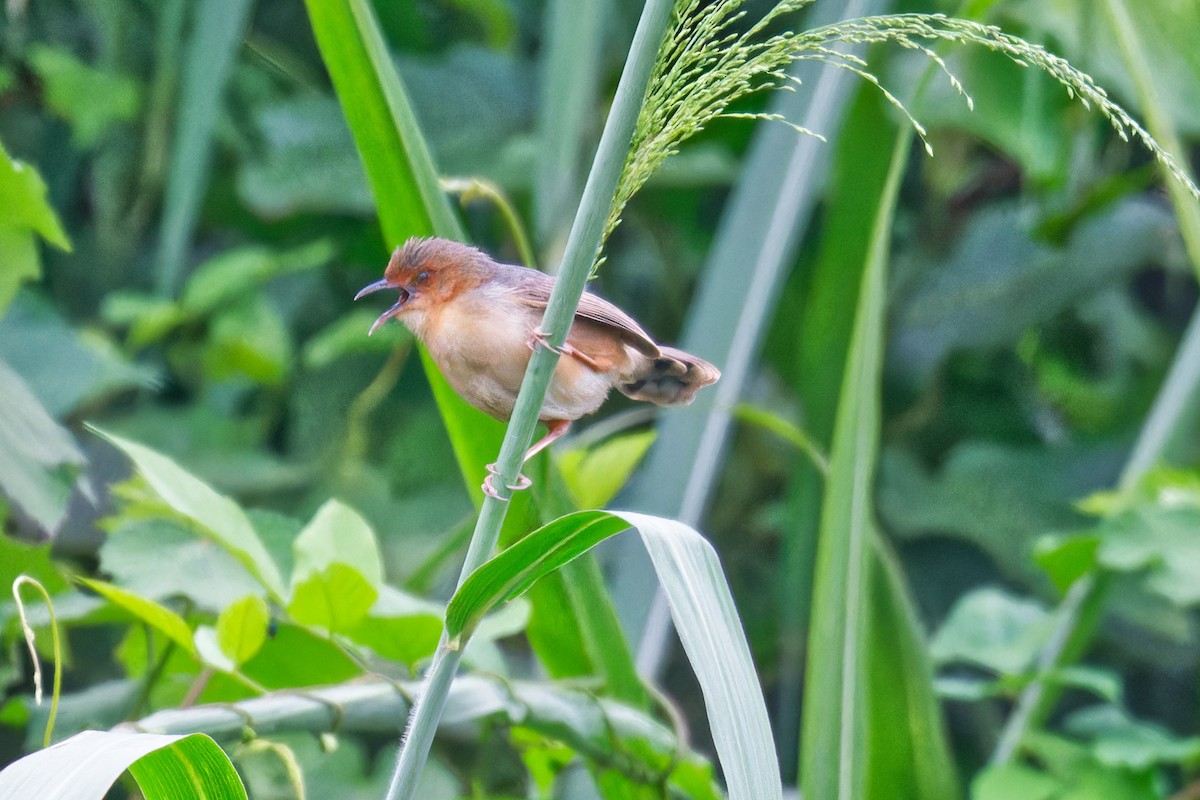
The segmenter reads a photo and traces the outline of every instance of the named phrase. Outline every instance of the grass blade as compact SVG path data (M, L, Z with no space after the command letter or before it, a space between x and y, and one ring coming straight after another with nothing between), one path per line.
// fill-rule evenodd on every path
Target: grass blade
M925 637L897 558L872 525L871 631L869 638L869 714L870 760L865 797L912 798L916 800L953 800L962 796L939 702L933 688L934 673Z
M720 364L723 377L711 392L701 393L693 405L663 416L656 442L634 493L633 506L676 518L691 525L698 525L722 462L733 413L753 372L761 343L822 186L827 144L771 120L760 123L740 178L722 218L680 346ZM670 639L669 618L662 595L654 595L649 565L639 551L624 546L620 552L614 593L625 628L639 644L639 672L654 677L661 668ZM801 62L790 72L803 81L803 91L777 93L768 111L828 136L836 133L852 76L839 70L822 70L819 65ZM842 4L823 3L816 7L823 22L871 13L884 4L879 0L851 0ZM691 465L687 471L677 469L678 464Z
M672 612L682 643L701 685L715 743L732 798L768 800L782 796L779 770L765 707L748 646L716 553L701 534L681 522L629 512L584 511L562 517L534 532L483 565L466 580L447 607L446 625L453 642L468 635L486 614L608 538L632 525L637 529L650 556Z
M0 798L57 798L61 800L101 800L127 769L133 774L146 800L185 800L189 798L244 800L247 795L239 777L228 757L212 739L202 733L182 736L116 731L85 731L60 743L20 759L0 772Z
M908 153L908 135L898 138L880 209L873 223L870 248L862 280L835 427L818 544L801 745L801 781L805 796L817 798L863 798L868 772L868 734L866 698L868 615L873 476L877 457L880 418L879 395L883 355L886 278L891 226L901 177Z
M597 104L601 75L600 67L606 3L601 0L552 0L546 15L546 53L542 66L542 93L539 109L540 157L538 161L534 200L538 240L545 245L570 223L570 209L576 208L581 190L584 148L591 116Z
M390 247L401 243L410 236L435 235L461 240L465 236L439 184L435 167L400 78L395 70L368 0L307 0L306 4L319 47L353 135L374 196L385 242ZM468 405L453 392L422 347L422 361L467 486L478 504L481 499L480 484L485 474L484 465L493 459L503 437L503 425Z
M161 296L173 298L179 289L188 248L198 217L212 158L212 139L220 111L221 95L230 74L252 7L252 0L202 0L194 6L194 24L186 47L170 169L165 189L163 216L159 242L157 288Z

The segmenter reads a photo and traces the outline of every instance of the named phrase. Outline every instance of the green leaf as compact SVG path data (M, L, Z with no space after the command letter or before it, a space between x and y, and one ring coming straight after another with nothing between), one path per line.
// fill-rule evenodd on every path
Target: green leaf
M333 563L321 570L312 572L305 578L294 585L287 605L288 613L296 622L325 629L331 634L344 633L363 620L378 597L378 590L357 570L342 563Z
M102 800L124 772L129 769L146 800L245 800L246 792L229 758L211 738L203 734L181 736L114 731L85 731L51 747L34 753L13 763L0 772L0 798L55 798L59 800Z
M867 797L904 797L928 800L951 800L962 796L938 698L933 689L933 669L927 642L897 558L885 545L878 530L874 529L869 648L869 702L871 750Z
M302 580L335 564L340 564L351 568L360 574L376 591L383 585L382 558L375 535L368 522L353 509L337 500L327 500L293 542L293 583Z
M746 641L717 556L704 538L683 523L629 512L582 511L559 518L509 547L475 571L454 595L446 611L447 633L454 638L470 632L491 609L527 590L535 581L588 551L598 543L630 526L637 528L653 562L685 650L700 682L716 747L733 798L769 798L782 796L779 772L762 695Z
M367 215L376 210L349 131L335 99L325 94L306 94L281 100L256 110L254 121L262 146L259 154L252 154L240 162L237 178L238 196L255 212L271 219L299 213L311 213Z
M350 127L375 200L386 248L397 246L411 236L432 234L461 241L465 235L438 183L438 176L404 88L395 70L368 0L305 0L316 39ZM423 348L422 361L466 484L477 504L482 501L481 483L486 473L483 465L494 460L503 438L503 425L468 405L451 389ZM529 502L525 496L513 500L513 518L518 520Z
M931 643L930 652L933 659L941 664L964 663L982 667L1001 675L1019 675L1030 668L1053 629L1053 620L1043 607L1035 601L1016 597L999 588L983 587L961 597Z
M578 507L583 509L600 508L610 502L625 484L655 440L655 432L651 430L614 437L588 449L578 448L566 451L558 455L558 463L563 479Z
M905 375L924 383L946 356L957 349L1008 346L1016 342L1031 326L1044 322L1115 280L1129 274L1161 253L1162 242L1176 235L1174 218L1158 204L1144 198L1129 198L1080 222L1062 248L1035 239L1036 209L1033 204L991 206L971 217L963 234L946 259L931 260L893 314L894 331L889 343L889 358L904 366Z
M1097 530L1100 540L1097 556L1100 563L1109 569L1125 572L1144 572L1146 589L1182 607L1200 605L1200 538L1196 535L1200 527L1200 509L1185 507L1176 508L1151 506L1141 506L1105 521Z
M65 517L68 499L77 474L85 459L70 433L52 418L22 378L0 359L0 491L21 509L47 533L55 533Z
M36 170L19 160L12 159L0 144L0 207L6 210L0 222L0 314L10 304L21 283L41 277L41 268L34 233L60 248L69 251L70 245L58 219L46 199L46 187Z
M1059 781L1037 770L1017 764L1003 764L986 768L978 774L972 784L971 800L1012 800L1017 797L1023 800L1047 800L1056 796L1063 787Z
M172 509L197 523L210 538L232 555L278 600L284 596L283 578L245 513L234 501L220 494L164 456L148 448L92 426L93 430L128 456L148 484Z
M76 578L77 581L161 632L194 657L196 653L191 629L183 618L160 604L116 586L102 581Z
M92 331L72 328L59 311L47 301L30 293L20 293L0 322L0 357L20 373L52 416L60 419L79 412L86 406L100 405L110 394L133 388L149 387L155 384L156 372L150 368L132 364L105 338Z
M240 671L266 688L284 690L297 687L334 684L354 679L362 675L363 669L345 652L345 647L324 636L297 625L281 622L255 655L243 664ZM239 698L244 693L239 689Z
M110 576L113 582L128 590L152 599L185 596L197 609L217 613L250 593L264 593L262 587L233 555L174 519L135 519L123 518L107 526L108 534L100 549L101 571Z
M257 383L276 386L285 379L293 363L291 333L276 308L262 294L249 294L244 301L225 307L213 317L202 361L208 376L215 381L221 381L242 374Z
M212 159L212 141L222 110L222 95L242 44L253 3L249 0L201 0L185 5L192 14L190 31L185 49L174 123L175 130L163 199L163 210L159 239L156 287L159 296L175 297L207 186Z
M412 664L431 655L442 632L444 607L385 584L379 587L379 595L364 619L344 634L352 640L369 647L382 656L401 663Z
M236 665L240 665L255 655L266 640L269 622L269 612L263 599L257 595L248 595L229 606L219 616L216 623L216 632L217 642L222 652Z
M817 546L801 740L801 778L803 795L814 798L853 798L862 796L869 777L869 734L867 690L871 529L873 517L874 476L878 450L886 288L891 228L909 139L903 134L897 138L890 169L872 224L869 249L866 256L836 415Z
M180 307L189 314L205 316L241 299L270 279L288 273L309 270L329 262L335 253L332 243L327 240L320 239L306 245L286 251L279 251L260 246L254 246L225 251L196 267L187 280L179 302Z
M363 332L369 329L378 315L376 311L360 308L345 314L315 334L305 342L302 357L304 365L309 370L317 370L329 367L345 357L361 353L367 353L386 356L398 347L401 343L411 339L411 334L401 325L385 325L370 336L364 336Z
M97 145L109 127L118 122L131 121L136 117L140 104L139 87L135 79L127 75L94 67L80 61L69 51L38 44L30 47L29 58L30 64L41 80L45 88L47 106L70 124L76 142L80 148L87 149Z

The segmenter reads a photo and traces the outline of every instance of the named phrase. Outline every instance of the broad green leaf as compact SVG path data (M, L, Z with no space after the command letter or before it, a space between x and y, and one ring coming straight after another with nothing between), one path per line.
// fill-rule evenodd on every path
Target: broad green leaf
M303 627L281 622L255 655L241 666L241 672L268 689L291 689L302 686L327 685L350 680L362 675L362 668L346 654L344 647Z
M360 308L343 315L307 340L301 355L305 367L310 370L322 369L334 364L344 357L362 353L387 355L412 337L402 325L386 325L370 336L363 336L363 331L368 330L378 315L377 311Z
M47 533L56 532L67 512L67 502L77 474L86 460L70 433L53 419L19 374L0 359L0 492L21 509Z
M63 250L70 250L70 243L54 211L47 201L47 189L41 177L33 167L20 160L11 157L0 144L0 207L6 210L0 225L33 231L50 243Z
M46 201L46 187L36 170L19 160L12 159L0 143L0 208L4 208L4 215L0 220L0 315L9 306L21 283L37 279L41 274L41 265L34 233L61 249L70 250L70 245L53 210Z
M47 106L70 125L76 142L83 150L97 145L110 126L118 122L134 120L140 106L139 85L131 76L91 66L80 61L69 51L38 44L30 48L29 59L31 65L44 84Z
M49 301L31 292L20 293L0 321L0 357L22 376L52 416L61 419L103 404L112 393L135 388L147 388L155 384L157 373L154 369L130 363L108 339L89 331L74 328Z
M286 378L293 364L293 349L291 333L282 317L273 304L260 294L251 293L244 301L226 306L214 316L209 327L206 345L202 352L202 363L209 378L217 382L244 375L256 383L272 386L279 384Z
M583 511L561 517L512 545L475 571L455 594L446 611L447 632L452 638L468 634L491 609L527 590L534 582L589 550L601 541L633 525L638 530L654 564L686 653L700 682L717 751L733 798L780 798L782 789L763 699L749 651L718 558L705 539L689 527L674 521L628 512Z
M248 594L265 592L262 587L233 555L174 519L151 519L121 518L109 526L106 539L100 549L101 570L122 588L154 600L177 596L185 597L198 609L216 614Z
M578 507L584 509L601 508L613 499L639 464L655 439L655 431L645 431L612 438L588 449L579 448L566 451L558 455L558 465L567 486Z
M41 276L41 266L35 237L29 230L0 223L0 264L3 268L0 272L0 313L10 304L22 283L33 281Z
M184 287L179 303L181 309L192 315L208 315L231 303L241 301L251 292L271 278L288 273L308 270L329 262L334 257L334 248L328 240L317 240L311 243L282 252L257 245L224 252L201 264L190 274Z
M1162 242L1176 235L1176 223L1168 211L1144 198L1129 198L1079 223L1061 248L1036 239L1037 208L1032 204L991 206L969 218L966 229L946 258L929 262L893 313L894 332L889 342L889 359L903 366L905 378L923 385L946 356L958 349L1012 346L1030 327L1042 323L1101 288L1129 274L1162 252Z
M1144 573L1145 588L1183 608L1200 604L1200 530L1200 509L1184 507L1177 508L1141 506L1104 521L1097 530L1100 541L1097 557L1101 564L1111 570Z
M269 621L269 612L263 599L257 595L248 595L226 608L219 616L216 623L217 642L221 650L236 665L240 665L256 654L263 644L267 636Z
M82 584L161 632L193 656L196 654L192 631L184 619L174 612L158 603L103 581L75 578Z
M150 486L171 508L199 524L208 536L239 560L276 600L284 596L284 582L277 566L270 556L245 513L234 501L220 494L164 456L148 448L93 427L95 431L127 455Z
M378 596L378 591L358 570L341 563L333 563L323 569L314 571L293 586L287 607L289 615L298 623L322 628L331 633L344 633L364 619Z
M1041 604L1033 600L1016 597L999 588L982 587L961 597L931 642L929 655L940 664L968 664L986 669L1000 675L1017 675L1029 670L1053 629L1053 620Z
M376 209L345 119L336 100L327 94L308 93L284 98L259 108L254 113L255 128L262 146L239 162L237 178L238 195L248 207L264 217L277 218L300 213L369 215Z
M1049 800L1057 795L1063 787L1059 781L1040 771L1018 764L1006 764L987 767L978 774L972 784L971 800L1013 800L1018 797L1024 800Z
M374 533L367 521L352 508L336 500L328 500L321 506L293 543L293 584L338 563L352 568L377 591L383 584L382 559Z
M199 625L195 631L193 640L196 652L199 658L206 666L228 673L234 673L238 666L234 661L223 649L219 643L216 628L210 625Z
M51 543L44 543L35 545L19 541L8 536L0 536L0 586L11 587L17 576L24 574L38 581L52 596L68 588L69 584L59 567L51 557Z
M102 800L127 769L132 774L146 800L245 800L246 792L229 758L211 738L203 734L169 735L115 731L85 731L71 738L18 760L0 772L0 798L54 798L58 800Z

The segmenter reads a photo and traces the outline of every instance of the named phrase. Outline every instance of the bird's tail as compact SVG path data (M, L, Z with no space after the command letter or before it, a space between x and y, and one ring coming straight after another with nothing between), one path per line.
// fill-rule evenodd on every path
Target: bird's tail
M670 347L660 347L660 355L656 358L646 358L643 364L628 381L617 384L618 390L631 399L650 402L660 405L686 405L691 403L698 390L717 381L721 372L712 365L700 358Z

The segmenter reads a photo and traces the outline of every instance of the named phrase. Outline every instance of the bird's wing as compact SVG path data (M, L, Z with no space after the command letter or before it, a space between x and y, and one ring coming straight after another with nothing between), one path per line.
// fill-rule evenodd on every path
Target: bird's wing
M584 319L605 326L617 332L626 343L650 357L657 357L660 353L659 347L642 327L631 317L613 304L585 290L576 311L576 319ZM506 276L521 301L531 307L545 309L555 282L553 277L532 269L513 266Z

